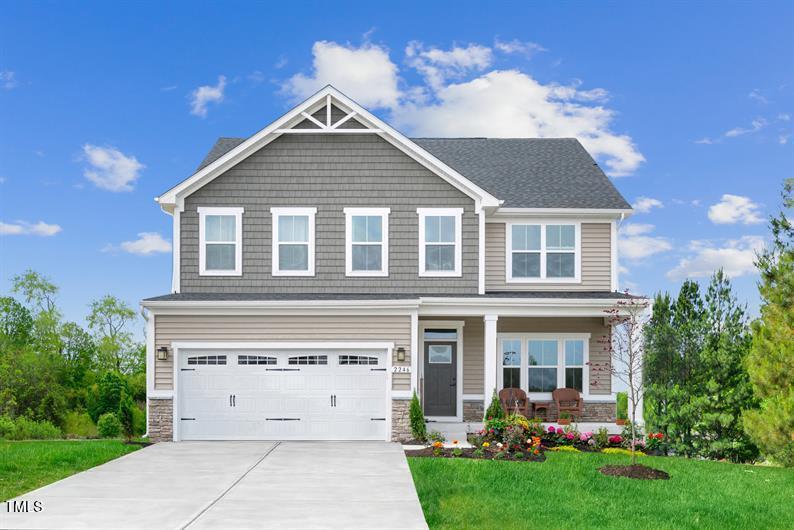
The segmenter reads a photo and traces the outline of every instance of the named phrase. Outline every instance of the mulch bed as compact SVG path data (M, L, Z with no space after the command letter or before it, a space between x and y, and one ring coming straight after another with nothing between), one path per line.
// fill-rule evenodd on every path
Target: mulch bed
M130 440L122 442L126 445L137 445L143 447L147 447L153 445L153 442L137 441L133 440Z
M537 455L524 453L524 458L516 458L511 454L504 457L494 458L496 452L487 451L481 456L474 455L474 448L462 448L460 456L455 456L451 449L442 449L440 454L436 456L432 447L427 447L422 449L410 450L405 451L406 456L415 457L423 457L446 458L454 459L455 458L463 458L487 460L524 461L541 462L545 461L546 457L542 452Z
M609 465L598 468L601 473L608 476L614 476L645 480L667 480L671 477L666 472L638 464L639 465Z

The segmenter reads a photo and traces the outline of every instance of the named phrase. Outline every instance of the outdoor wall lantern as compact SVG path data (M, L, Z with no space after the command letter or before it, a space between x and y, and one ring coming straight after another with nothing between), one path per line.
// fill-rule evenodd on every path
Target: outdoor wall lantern
M157 349L157 359L160 361L166 361L168 358L168 349L166 346L162 346Z
M405 348L403 347L398 347L397 350L397 359L400 363L401 362L405 361L406 356L405 355Z

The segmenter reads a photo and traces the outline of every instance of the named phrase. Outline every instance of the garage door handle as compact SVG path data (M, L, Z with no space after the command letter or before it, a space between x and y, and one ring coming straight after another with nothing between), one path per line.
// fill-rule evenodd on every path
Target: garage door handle
M185 421L194 421L197 419L195 418L180 418L180 420Z
M371 418L371 421L386 421L386 418Z
M266 421L300 421L300 418L266 418Z

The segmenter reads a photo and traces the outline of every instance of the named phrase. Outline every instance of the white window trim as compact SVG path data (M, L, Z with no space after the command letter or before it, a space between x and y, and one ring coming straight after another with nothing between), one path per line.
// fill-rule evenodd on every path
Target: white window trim
M199 215L199 276L242 276L242 216L244 212L244 208L240 207L198 207L197 211ZM206 270L206 263L205 219L207 215L214 215L235 216L235 270Z
M417 213L419 217L419 252L418 277L458 277L462 276L462 220L463 208L417 208ZM455 253L454 257L455 261L455 266L453 271L425 271L425 218L428 216L453 216L455 219Z
M509 222L505 224L505 261L506 283L537 284L550 283L554 284L567 283L581 283L581 257L582 253L581 232L581 222L562 219L536 220L521 222ZM548 251L546 247L546 225L574 225L575 233L574 260L574 278L546 278L546 258ZM514 278L512 274L512 229L513 225L540 225L540 278ZM551 253L558 252L552 249Z
M387 277L389 273L389 220L390 208L365 208L347 207L343 209L345 216L345 246L346 268L346 276L351 277ZM355 216L380 216L382 225L381 228L382 234L381 247L381 270L373 271L354 271L352 263L352 218Z
M525 391L530 400L543 401L552 401L552 392L528 392L528 340L556 340L558 344L557 375L557 388L563 388L565 384L565 353L564 344L566 340L579 340L583 341L582 390L581 394L583 399L590 399L590 382L589 347L590 333L499 333L498 338L498 372L497 376L498 388L503 388L502 342L506 340L519 340L521 345L520 358L520 373L521 389Z
M272 215L272 276L315 276L315 219L317 207L272 207L270 211ZM279 270L279 253L278 224L280 216L308 216L308 270L304 271L283 271Z

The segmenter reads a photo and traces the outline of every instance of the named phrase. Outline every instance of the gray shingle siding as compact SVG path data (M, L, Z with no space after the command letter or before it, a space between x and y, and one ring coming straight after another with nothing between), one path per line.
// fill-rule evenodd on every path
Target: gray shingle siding
M502 207L531 208L566 208L627 209L631 207L577 139L569 138L528 138L506 139L472 138L414 138L414 142L494 196L505 201ZM243 142L244 138L220 138L200 166L199 170ZM301 127L309 127L305 119Z
M297 293L435 293L459 294L476 293L478 288L478 223L473 200L376 135L313 135L283 135L187 197L181 219L181 291L185 293L264 293L286 291ZM239 277L211 277L198 275L199 238L198 240L198 206L243 206L243 275ZM418 207L464 207L462 234L462 278L418 278ZM389 277L355 278L345 276L344 207L389 207ZM273 277L271 262L272 229L270 207L316 207L315 277Z

